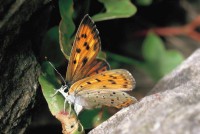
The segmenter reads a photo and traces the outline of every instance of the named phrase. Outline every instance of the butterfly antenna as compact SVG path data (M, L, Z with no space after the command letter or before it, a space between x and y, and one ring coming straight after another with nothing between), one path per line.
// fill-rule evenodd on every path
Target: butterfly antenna
M61 78L65 85L67 85L63 77L62 76L57 70L54 66L50 61L48 61L49 63L57 73Z

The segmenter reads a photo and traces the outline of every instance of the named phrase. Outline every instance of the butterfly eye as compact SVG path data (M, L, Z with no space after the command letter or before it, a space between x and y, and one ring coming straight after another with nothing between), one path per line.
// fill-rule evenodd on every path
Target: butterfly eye
M65 88L64 91L66 94L68 92L68 88Z

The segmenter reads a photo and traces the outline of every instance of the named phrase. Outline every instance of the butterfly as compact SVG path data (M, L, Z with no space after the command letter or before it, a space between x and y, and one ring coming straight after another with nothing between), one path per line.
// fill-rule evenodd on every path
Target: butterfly
M55 94L59 92L64 96L65 100L64 105L64 110L67 102L69 103L70 107L69 114L71 111L71 105L74 104L74 109L77 115L84 109L88 109L99 108L103 106L107 106L111 107L122 108L134 103L138 101L135 98L124 92L125 91L131 91L135 86L135 80L131 74L127 70L123 69L118 69L110 70L109 64L104 60L97 58L98 53L101 49L101 42L98 31L95 24L89 16L90 15L85 15L79 26L78 30L75 37L71 52L66 75L66 79L67 83L57 90Z

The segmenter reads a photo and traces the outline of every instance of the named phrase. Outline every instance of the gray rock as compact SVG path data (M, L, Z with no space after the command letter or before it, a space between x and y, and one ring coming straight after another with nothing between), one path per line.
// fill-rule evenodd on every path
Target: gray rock
M200 133L200 49L198 49L185 61L178 67L173 71L162 79L158 83L151 91L148 96L145 97L136 104L123 109L117 113L108 120L100 125L91 131L90 134L112 134L110 133L119 134L167 134L196 134Z

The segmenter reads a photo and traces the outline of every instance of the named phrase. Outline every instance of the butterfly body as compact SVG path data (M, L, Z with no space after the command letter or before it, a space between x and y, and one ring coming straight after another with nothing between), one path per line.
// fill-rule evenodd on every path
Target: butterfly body
M84 109L88 109L99 108L103 106L106 106L118 108L122 108L134 103L138 101L133 97L123 91L131 91L135 86L135 80L131 74L125 69L121 69L109 70L110 68L109 64L104 60L96 58L100 50L101 44L100 40L99 33L90 17L87 14L83 19L78 29L73 46L71 52L67 70L66 77L67 82L71 85L65 85L56 91L56 93L59 92L64 96L65 99L64 106L67 101L70 105L70 110L73 103L74 109L77 115Z

